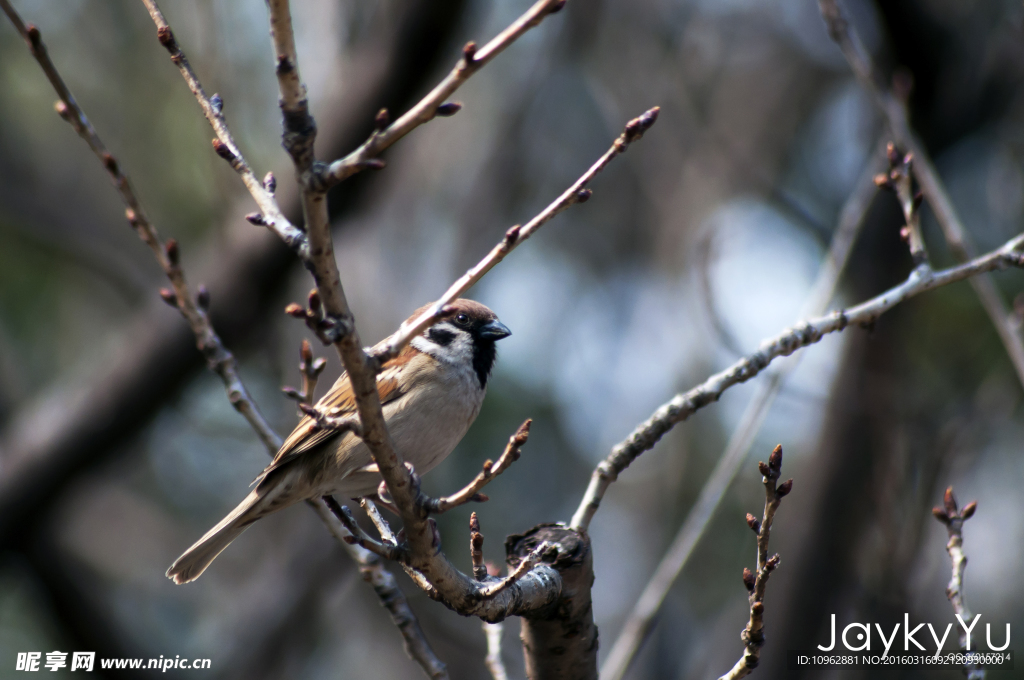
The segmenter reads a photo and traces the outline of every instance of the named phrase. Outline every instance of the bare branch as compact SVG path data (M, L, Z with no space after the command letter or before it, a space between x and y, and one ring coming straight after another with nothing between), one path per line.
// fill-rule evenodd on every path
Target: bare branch
M487 642L487 654L485 658L485 664L493 679L494 680L508 680L508 675L501 657L501 640L503 632L503 623L494 623L482 622L483 629Z
M749 380L760 373L776 358L789 355L804 347L815 343L828 334L841 331L851 325L869 326L883 314L902 302L921 293L984 273L1012 267L1024 267L1024 255L1019 251L1024 244L1024 233L989 253L964 264L938 271L922 266L917 267L904 282L861 304L802 322L774 337L764 340L757 351L741 359L688 392L680 394L658 408L648 420L638 426L628 438L614 447L610 455L596 467L584 497L571 522L571 528L586 530L607 489L633 460L656 444L664 434L698 410L716 401L726 389Z
M781 499L792 490L792 479L777 485L781 471L782 457L782 448L780 444L773 451L767 463L759 462L766 497L763 518L759 521L751 514L747 513L747 524L757 535L757 558L756 573L744 567L743 580L749 591L750 614L747 625L740 636L745 646L744 653L730 671L718 680L737 680L750 674L759 662L760 650L766 640L763 632L764 596L767 583L772 571L779 566L779 555L768 556L768 546L771 527Z
M913 170L923 193L934 213L952 253L958 261L965 262L975 257L976 251L937 171L921 142L910 126L905 99L909 92L909 79L898 75L894 80L895 94L886 87L869 54L856 32L843 15L837 0L819 0L819 5L832 39L839 45L858 80L874 99L885 118L898 146L909 151L915 160ZM1014 330L1007 307L991 277L985 275L970 279L970 283L994 326L1015 368L1020 382L1024 386L1024 338Z
M274 196L276 182L271 174L263 182L258 179L235 142L226 123L223 113L224 102L219 95L208 96L177 41L170 26L162 14L155 0L142 0L157 28L157 36L160 43L169 53L171 60L178 68L217 136L212 143L217 154L226 160L238 174L262 212L250 217L250 222L267 227L280 237L282 241L304 261L309 258L309 249L305 234L285 217Z
M450 73L426 96L395 122L388 125L386 109L378 119L378 128L363 145L345 157L330 163L322 180L327 187L335 184L368 167L376 167L373 162L376 156L418 127L439 115L451 116L461 108L461 104L447 102L448 98L474 74L530 29L540 24L546 16L562 9L567 0L540 0L482 48L478 49L475 43L470 42L463 48L463 56Z
M888 188L896 194L904 216L905 224L900 236L908 243L911 256L915 266L928 263L928 256L920 226L920 206L923 198L920 193L915 194L912 189L912 175L913 153L902 154L893 143L889 143L887 150L889 165L888 173L878 175L875 179L876 186Z
M347 506L342 506L331 495L325 495L322 500L350 535L342 539L347 543L356 545L386 559L395 560L401 559L402 548L393 544L383 543L372 538L360 527L351 514Z
M515 225L507 231L504 238L482 260L459 279L419 317L410 323L403 323L397 332L377 347L374 356L380 363L395 356L409 341L438 321L445 312L445 307L463 294L513 250L527 239L549 220L573 205L588 200L592 192L586 188L590 181L616 157L625 151L632 142L639 140L657 119L660 108L655 107L627 123L623 133L615 140L610 148L571 186L546 208L523 226Z
M763 382L756 383L756 390L719 460L697 499L623 626L604 663L601 676L603 680L618 680L623 677L653 625L656 616L669 590L681 572L744 460L775 398L788 378L799 364L802 354L797 354L783 361L780 367ZM818 276L803 307L804 315L819 315L827 309L867 212L877 192L874 176L885 167L885 146L879 143L873 158L864 169L854 190L844 205L829 250L820 267Z
M435 513L442 513L452 508L471 502L483 502L489 499L478 492L497 476L503 472L520 457L520 449L527 441L532 420L528 418L510 438L506 447L498 461L494 463L489 459L484 462L482 470L470 484L454 494L436 499L426 499L423 505L428 512Z
M933 515L946 527L949 539L946 548L950 559L952 575L946 590L946 594L956 615L966 625L975 618L970 611L965 601L963 592L964 582L964 573L967 563L967 558L963 550L963 523L975 514L977 503L973 502L967 504L963 509L959 509L953 493L953 486L945 490L942 507L933 508ZM965 663L964 673L969 680L983 680L986 676L986 672L979 663ZM967 633L961 632L959 642L961 651L968 651Z

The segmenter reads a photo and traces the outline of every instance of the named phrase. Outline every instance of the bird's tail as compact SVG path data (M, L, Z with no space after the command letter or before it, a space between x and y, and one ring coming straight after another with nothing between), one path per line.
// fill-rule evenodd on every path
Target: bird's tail
M263 515L257 507L262 495L255 488L238 506L176 560L166 572L166 576L178 584L188 583L198 578L221 552L253 522Z

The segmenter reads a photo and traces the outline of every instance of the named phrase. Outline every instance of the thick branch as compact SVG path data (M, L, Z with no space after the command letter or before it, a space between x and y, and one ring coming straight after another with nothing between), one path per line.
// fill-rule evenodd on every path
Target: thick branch
M861 304L802 322L772 338L764 340L757 351L743 358L689 391L678 395L657 409L649 419L640 425L622 442L614 447L610 455L596 467L584 497L571 522L573 529L586 530L608 488L637 457L654 446L664 434L698 410L716 401L726 389L749 380L760 373L776 358L789 355L804 347L815 343L828 334L841 331L851 325L869 326L883 314L902 302L921 293L984 273L1014 267L1024 267L1024 256L1020 251L1024 238L1022 233L1001 247L964 264L938 271L922 266L912 272L906 281Z
M347 156L331 163L322 179L326 187L344 180L367 167L374 167L371 162L379 154L416 128L439 115L452 115L461 106L449 104L451 111L439 110L453 93L475 73L530 29L540 24L546 16L562 9L567 0L539 0L532 7L481 49L476 49L475 43L468 43L463 50L463 57L443 81L407 112L396 121L375 131L365 143Z
M874 99L885 118L898 146L910 152L914 159L913 171L923 193L934 213L952 253L958 261L965 262L975 257L976 251L940 177L925 148L910 126L905 99L908 92L891 92L878 72L868 52L856 32L843 15L837 0L819 0L819 5L832 39L839 45L858 80ZM991 320L1014 366L1020 382L1024 386L1024 338L1013 329L1008 309L991 277L985 275L970 279L970 283ZM904 86L903 79L897 79L897 85Z

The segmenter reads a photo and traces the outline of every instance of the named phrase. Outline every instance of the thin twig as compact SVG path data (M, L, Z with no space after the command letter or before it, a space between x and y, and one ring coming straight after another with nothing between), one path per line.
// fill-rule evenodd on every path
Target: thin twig
M389 524L380 512L375 503L369 498L362 498L359 503L371 520L377 529L383 541L387 543L396 544L397 540Z
M276 181L271 173L262 182L258 179L235 142L227 125L223 113L224 102L219 95L208 96L176 39L171 28L154 0L142 0L157 28L158 41L169 52L171 60L178 68L216 135L213 144L216 153L227 161L238 174L260 209L260 213L249 216L249 221L255 224L268 227L304 261L309 257L308 243L305 234L285 217L274 196Z
M401 117L389 125L386 120L387 112L382 110L383 116L378 116L378 122L383 123L362 146L343 158L330 163L322 179L326 186L331 186L368 167L376 167L371 163L379 154L418 127L439 115L448 116L458 111L461 105L454 103L446 103L448 98L473 75L530 29L540 24L545 17L562 9L567 0L540 0L483 47L477 50L475 43L468 43L463 49L463 56L449 74L428 94Z
M482 622L483 629L487 642L487 653L485 659L485 664L493 679L494 680L508 680L508 675L501 657L501 642L503 631L503 623L494 623Z
M489 498L478 492L520 458L521 448L527 441L532 420L528 418L510 438L506 447L496 464L489 459L484 462L482 471L465 487L454 494L436 499L427 499L424 504L428 512L435 513L442 513L452 508L471 502L485 502Z
M776 358L789 355L804 347L815 343L828 334L842 331L850 325L869 326L883 314L902 302L921 293L984 273L1014 267L1024 267L1024 255L1019 251L1024 244L1024 234L1020 234L995 250L964 264L938 271L923 266L916 268L904 282L861 304L802 322L774 337L764 340L757 351L741 359L689 391L678 395L657 409L649 419L642 423L599 464L592 475L587 491L571 522L573 528L586 530L607 489L637 457L654 446L664 434L698 410L716 401L726 389L749 380L759 374Z
M858 80L873 98L885 117L898 146L912 153L915 162L913 172L941 228L951 252L959 262L966 262L975 257L976 251L944 185L924 146L909 124L906 101L909 90L908 79L900 77L895 78L899 91L894 93L888 88L856 32L843 15L837 0L819 0L819 6L833 40L839 45ZM971 279L970 283L994 326L1013 364L1019 380L1024 386L1024 337L1014 331L1008 308L991 276L983 275Z
M631 143L639 140L657 119L660 108L654 107L628 123L623 133L615 140L610 148L571 186L540 213L524 225L510 228L503 239L484 258L449 287L446 292L416 319L409 323L403 323L399 330L386 341L379 345L373 355L380 363L397 355L409 341L438 321L445 312L445 307L463 294L513 250L535 233L544 224L563 211L575 204L588 200L591 194L587 186L611 161L626 150Z
M551 561L554 557L553 553L557 551L557 547L545 541L539 545L517 565L515 569L502 579L488 583L479 590L479 597L486 599L492 598L514 585L535 567L543 561Z
M973 516L977 508L977 502L969 502L962 510L958 508L951 485L945 490L942 507L933 508L933 515L946 527L949 539L946 548L950 559L952 575L946 590L946 594L956 615L962 623L967 625L975 618L971 613L964 598L964 573L967 563L967 558L963 550L963 526L965 521ZM986 676L986 672L979 664L969 662L965 664L964 672L969 680L983 680ZM965 653L968 649L968 641L966 632L961 632L959 636L960 650Z
M478 517L476 512L472 512L470 518L470 548L472 568L474 578L478 581L484 581L488 575L488 571L484 560L482 548L483 548L484 537L481 531Z
M208 313L209 295L202 286L196 295L190 289L180 264L180 248L173 238L162 242L156 229L143 210L120 163L106 148L84 112L73 97L49 56L38 28L31 24L26 25L7 0L0 0L0 6L26 42L31 53L43 70L60 99L56 106L58 114L69 123L100 160L125 205L126 218L139 236L150 248L174 290L163 289L160 293L167 303L177 308L188 323L196 338L196 342L210 369L220 376L232 405L244 416L269 451L274 454L282 442L262 415L249 394L237 371L237 363L212 327Z
M729 672L719 678L719 680L737 680L750 674L759 663L760 650L766 640L763 632L764 596L768 579L780 562L778 554L768 557L768 547L773 519L781 501L792 489L792 478L781 484L777 483L781 473L782 449L781 444L773 450L768 463L760 462L759 467L765 489L765 503L763 516L761 520L748 513L747 524L757 535L757 558L756 573L744 567L743 580L749 591L749 620L741 635L745 648L742 656Z
M401 547L378 541L369 536L358 524L347 507L341 505L331 495L324 495L322 500L347 531L349 535L343 539L347 543L356 545L386 559L395 560L401 559Z

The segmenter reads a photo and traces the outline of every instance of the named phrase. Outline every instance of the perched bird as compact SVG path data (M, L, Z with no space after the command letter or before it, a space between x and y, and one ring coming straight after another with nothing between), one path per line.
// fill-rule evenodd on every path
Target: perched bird
M421 474L432 469L453 451L479 413L490 373L496 358L495 342L512 334L488 307L469 299L458 299L443 319L410 342L395 358L386 362L377 378L377 387L388 429L398 452ZM173 563L166 575L178 585L197 579L215 558L254 521L298 502L336 493L348 499L375 494L382 479L366 445L356 435L318 426L315 419L306 415L288 437L269 466L259 476L251 493L230 513ZM333 417L355 414L355 402L350 381L344 372L316 406L319 411ZM424 306L409 318L418 317Z

